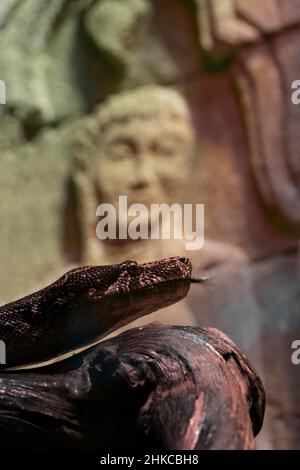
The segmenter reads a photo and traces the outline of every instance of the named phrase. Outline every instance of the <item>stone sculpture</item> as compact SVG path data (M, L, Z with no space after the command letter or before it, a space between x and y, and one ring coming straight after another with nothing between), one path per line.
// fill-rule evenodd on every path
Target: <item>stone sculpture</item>
M127 96L135 96L146 84L175 89L186 99L188 112L193 118L192 140L196 139L195 157L189 160L192 166L179 167L191 175L177 192L174 175L170 174L171 190L184 201L205 203L205 250L192 258L197 270L210 272L210 282L205 289L194 291L189 304L200 324L220 327L237 342L255 364L266 385L268 400L266 423L258 445L270 448L299 448L299 372L291 360L291 343L300 338L299 313L299 137L300 107L291 102L291 83L300 78L299 47L300 8L298 0L277 1L273 0L163 0L89 1L5 0L0 5L0 77L7 85L7 104L0 106L0 147L1 221L1 260L5 268L1 277L1 298L7 301L38 286L66 269L65 262L78 263L80 258L93 259L100 257L98 241L90 243L96 228L87 214L94 214L95 208L85 210L81 203L95 204L104 197L94 193L100 188L112 197L111 188L104 187L104 180L89 168L89 147L100 115L111 104ZM74 202L64 211L68 179L72 174ZM137 247L141 247L140 255L152 256L150 251L144 253L144 244L135 243L126 249L126 258L132 257ZM166 254L157 249L153 257L165 256L176 247L169 245ZM151 201L154 195L140 187L142 197ZM64 229L71 219L75 224L66 237ZM106 254L115 257L116 250L107 246ZM187 138L185 149L187 161L191 142ZM109 25L105 28L96 27L108 17ZM122 10L122 21L118 24L118 13ZM119 166L108 161L106 168ZM67 243L61 243L63 231ZM74 149L78 156L74 166ZM178 170L176 180L183 174Z

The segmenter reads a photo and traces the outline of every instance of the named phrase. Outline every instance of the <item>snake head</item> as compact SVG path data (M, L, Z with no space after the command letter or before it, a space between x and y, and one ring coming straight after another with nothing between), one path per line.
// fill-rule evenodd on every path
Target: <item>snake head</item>
M141 317L173 304L186 296L193 281L191 277L192 267L190 259L182 257L173 257L142 264L130 260L114 265L80 267L70 271L49 286L18 301L2 307L2 329L8 341L10 365L36 362L70 352L99 340L119 328Z
M55 290L60 292L58 299L65 298L66 304L61 306L62 312L70 311L73 322L80 323L83 329L90 324L98 326L93 329L98 330L101 322L101 330L110 332L138 318L168 306L184 298L189 290L191 282L192 265L190 259L183 257L173 257L140 264L130 259L119 264L100 266L88 266L71 270L54 284ZM62 290L65 296L60 295Z

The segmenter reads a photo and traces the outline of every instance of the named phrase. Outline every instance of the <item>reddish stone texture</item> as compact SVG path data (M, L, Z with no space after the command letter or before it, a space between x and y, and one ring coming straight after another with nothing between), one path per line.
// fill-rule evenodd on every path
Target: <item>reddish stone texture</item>
M291 363L291 343L300 337L300 270L298 249L300 233L300 132L300 107L291 102L292 82L300 79L299 49L300 45L300 12L299 1L276 2L272 0L264 2L235 0L235 20L240 26L242 20L256 28L260 35L250 44L245 42L242 34L231 65L224 74L203 76L189 91L196 114L199 140L199 157L197 163L195 191L200 200L206 203L206 243L203 253L193 258L196 273L207 271L211 278L205 287L194 286L189 302L201 325L214 325L228 333L253 361L266 387L267 399L267 412L264 428L258 439L258 448L283 449L299 449L299 404L300 368ZM211 54L217 56L219 40L224 43L225 36L216 36ZM223 249L214 246L211 240L221 242ZM240 256L232 247L241 249Z
M300 0L196 0L192 3L184 0L152 0L147 18L128 47L130 58L103 56L104 44L99 42L84 20L86 13L83 6L78 17L84 32L73 44L71 37L61 36L62 31L71 29L67 23L72 15L65 11L53 32L57 39L42 49L42 62L47 57L51 71L44 84L41 77L38 89L51 89L51 107L54 111L53 120L59 128L64 116L78 117L78 134L86 111L91 114L107 95L153 83L178 88L187 99L194 116L198 145L191 182L186 190L185 201L205 203L205 246L202 253L185 253L193 258L196 273L206 271L210 274L210 281L204 286L193 287L189 305L201 325L215 326L226 331L250 357L266 385L268 401L266 422L258 444L265 448L300 448L298 389L300 366L292 366L290 358L292 340L300 339L300 304L298 256L300 229L300 131L300 107L291 103L291 82L300 79ZM58 189L65 184L65 172L55 174L55 184L50 182L48 165L38 171L25 172L26 184L30 191L24 191L24 210L3 212L8 219L13 213L13 221L8 222L9 232L2 237L1 247L3 255L9 253L1 282L2 289L9 290L12 275L20 292L30 274L33 284L63 256L60 244L61 234L58 229L51 230L51 243L46 241L40 224L34 224L34 237L32 233L32 219L20 229L18 213L36 214L35 220L44 220L57 201L49 197L47 204L36 204L41 192L30 200L27 194L34 194L36 180L45 182L45 193L61 194ZM25 129L21 142L31 137L30 149L35 149L37 159L48 158L47 128L39 133L51 113L26 92L20 67L14 64L11 73L21 97L12 95L15 112L10 118L19 119L17 129ZM20 57L20 63L30 64L30 82L35 83L39 63L33 65L33 57L41 58L38 53L32 53L32 28L28 27ZM72 161L71 144L61 138L55 126L50 133L54 153L62 161ZM1 168L14 201L23 173L12 169L13 178ZM36 129L30 119L22 123L28 107L40 111L43 118ZM23 253L30 253L31 260L44 258L44 268L32 267ZM11 250L9 242L12 235L20 234ZM61 87L62 77L73 77L70 82ZM71 89L77 100L65 99ZM77 60L65 60L71 50ZM57 209L58 228L61 221L61 212ZM25 160L13 149L21 163ZM66 67L61 75L59 63ZM29 124L33 126L34 133L28 131ZM67 52L59 44L67 44Z
M256 27L257 29L263 33L268 33L277 32L280 28L286 24L287 20L283 16L280 6L276 0L265 0L263 3L259 0L234 0L235 5L237 13L240 16L248 22Z

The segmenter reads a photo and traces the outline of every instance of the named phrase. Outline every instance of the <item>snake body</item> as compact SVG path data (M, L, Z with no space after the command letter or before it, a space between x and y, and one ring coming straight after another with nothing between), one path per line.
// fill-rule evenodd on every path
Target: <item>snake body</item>
M4 368L21 368L29 364L39 364L51 358L58 357L94 342L122 326L136 319L179 301L188 293L191 281L192 263L186 258L174 257L142 264L132 261L126 261L119 264L100 266L89 266L72 269L52 284L30 295L0 307L0 339L6 344L6 363Z

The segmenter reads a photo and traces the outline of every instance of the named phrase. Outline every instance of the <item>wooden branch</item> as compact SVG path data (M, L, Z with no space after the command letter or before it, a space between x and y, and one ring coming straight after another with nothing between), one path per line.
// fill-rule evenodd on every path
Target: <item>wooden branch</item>
M262 385L254 370L245 357L225 335L214 329L163 325L156 323L140 328L132 329L65 361L32 371L24 371L2 374L0 378L0 448L27 449L67 448L114 449L170 449L174 450L211 449L253 449L255 445L254 438L261 428L264 413L265 397Z

